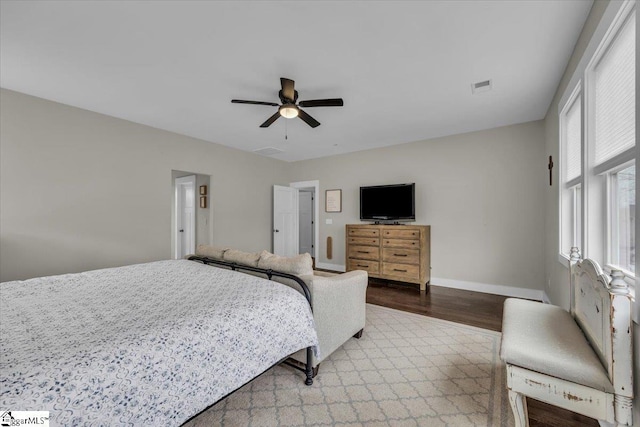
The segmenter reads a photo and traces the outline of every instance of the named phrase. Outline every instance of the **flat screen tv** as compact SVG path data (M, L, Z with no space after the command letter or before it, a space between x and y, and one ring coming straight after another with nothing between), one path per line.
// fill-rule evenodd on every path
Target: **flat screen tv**
M360 187L360 219L366 221L415 221L415 183L402 184Z

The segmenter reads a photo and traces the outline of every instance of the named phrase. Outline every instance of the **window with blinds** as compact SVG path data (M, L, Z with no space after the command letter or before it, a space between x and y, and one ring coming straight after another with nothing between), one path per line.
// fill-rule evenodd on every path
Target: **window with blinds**
M582 167L582 99L581 84L578 84L560 112L561 164L561 177L562 181L561 198L561 228L560 253L568 257L571 247L576 246L581 248L581 236L582 196L581 189Z
M601 51L587 75L592 82L588 88L587 95L591 102L589 112L585 119L593 131L586 142L593 154L590 188L598 188L607 204L606 215L601 222L591 224L592 233L599 234L601 229L604 236L602 256L606 267L620 269L631 279L635 274L635 196L636 192L635 179L635 103L636 15L632 7L627 13L626 17L620 16L621 25L612 24L612 35L603 42ZM601 206L587 206L596 217ZM596 236L592 241L600 241Z
M564 144L564 168L565 182L570 182L581 175L581 100L581 96L578 95L573 101L564 115L562 122L562 129Z
M601 30L601 38L592 40L587 48L588 56L581 61L572 80L576 82L566 88L559 113L560 170L559 203L559 261L565 265L572 245L580 248L582 255L596 259L606 269L622 270L628 282L636 281L636 186L636 58L636 1L620 1L615 16Z
M595 136L594 140L595 148L594 161L596 166L635 146L635 14L631 13L612 42L595 67L593 72L594 88L594 126Z

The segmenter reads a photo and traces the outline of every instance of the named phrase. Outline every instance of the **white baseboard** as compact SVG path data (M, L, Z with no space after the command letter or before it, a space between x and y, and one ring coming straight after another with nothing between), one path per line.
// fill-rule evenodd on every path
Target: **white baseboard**
M346 270L346 266L344 265L328 263L324 263L316 262L316 268L324 269L329 270L341 272L345 272Z
M520 288L508 286L464 281L452 279L435 278L431 278L430 284L433 286L437 286L460 289L499 295L529 299L540 301L543 300L544 294L543 290L538 290L526 288Z
M551 304L551 302L548 296L545 291L543 291L542 302L544 302L546 304Z
M430 282L431 286L437 286L460 289L499 295L529 299L540 301L544 301L546 303L550 303L545 291L526 288L519 288L501 285L487 284L476 282L471 282L452 279L432 278ZM316 268L334 271L345 272L346 269L345 265L329 263L324 263L316 262Z

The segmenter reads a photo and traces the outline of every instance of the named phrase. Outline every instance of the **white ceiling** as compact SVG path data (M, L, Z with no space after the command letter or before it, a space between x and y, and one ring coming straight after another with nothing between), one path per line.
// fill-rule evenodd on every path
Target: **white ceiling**
M248 151L272 146L285 151L272 157L292 161L356 151L540 119L544 117L593 1L296 1L217 2L195 1L2 1L0 7L0 86L5 88ZM307 112L323 124L314 130L299 119L280 119L265 130L258 126L276 111L276 107L230 104L232 98L278 102L279 77L295 79L300 100L340 97L346 102L343 108L307 108ZM472 82L493 79L493 91L472 96Z

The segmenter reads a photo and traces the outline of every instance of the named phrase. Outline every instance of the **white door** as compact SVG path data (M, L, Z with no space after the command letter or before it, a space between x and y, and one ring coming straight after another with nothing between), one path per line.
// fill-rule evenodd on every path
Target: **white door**
M294 188L274 185L273 194L273 204L274 208L273 223L273 253L282 256L294 256L298 254L298 212L299 208L298 201L298 189Z
M175 258L178 259L182 258L186 255L195 253L195 217L196 211L195 198L196 176L192 175L175 179L176 213L176 228L174 231L175 235L176 249Z
M299 254L309 253L314 258L314 244L313 240L314 234L314 229L313 225L314 221L313 214L313 206L314 200L313 193L309 191L299 191Z

